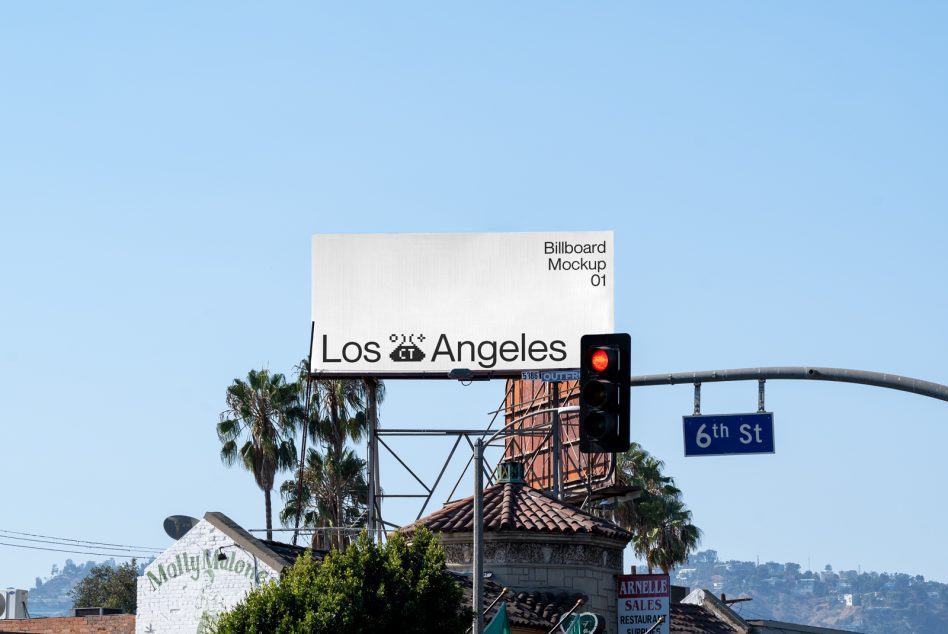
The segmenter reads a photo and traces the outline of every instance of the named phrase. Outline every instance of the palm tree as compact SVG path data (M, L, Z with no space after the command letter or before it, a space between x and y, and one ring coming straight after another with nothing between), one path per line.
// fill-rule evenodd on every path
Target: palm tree
M701 530L692 524L692 515L681 499L682 492L675 485L673 478L663 474L664 463L651 455L637 443L632 443L629 450L617 456L618 479L624 484L639 487L641 496L636 500L620 503L614 510L614 521L633 533L633 548L636 554L646 562L649 572L658 567L667 573L676 565L687 561L688 554L695 550L700 540Z
M296 456L294 440L295 425L303 414L298 405L298 383L288 383L280 372L271 375L267 369L249 371L246 381L236 378L226 393L227 409L221 413L216 433L223 444L220 454L221 460L228 466L238 463L252 473L259 488L264 492L265 500L267 539L272 539L272 514L271 495L277 470L292 468L295 464Z
M298 393L299 406L306 412L304 422L304 434L327 446L327 450L338 456L342 453L348 439L359 443L367 430L367 421L365 416L366 382L361 379L309 379L309 361L303 358L295 368L298 374L300 389ZM377 381L377 393L379 403L384 399L384 383Z
M360 379L309 379L309 363L305 358L296 366L301 385L308 381L306 390L300 392L301 404L306 412L303 422L304 444L308 437L322 446L323 454L313 450L309 451L297 477L281 486L281 491L286 505L280 519L286 524L295 519L299 513L303 526L341 529L354 524L364 511L367 495L365 468L366 462L358 458L347 446L348 441L359 442L368 430L366 411L367 383ZM378 403L384 399L384 384L378 380L376 392ZM342 537L333 541L334 545L343 546L346 540Z
M660 496L643 502L640 506L642 513L648 517L651 525L645 537L648 547L645 558L649 571L654 567L659 568L667 575L675 565L686 562L690 552L695 550L700 540L701 531L691 523L692 514L678 497Z
M303 526L311 528L336 528L330 538L318 531L314 534L312 547L325 549L331 545L341 549L349 540L343 529L363 526L368 490L365 474L365 461L357 456L352 449L346 448L339 459L329 454L324 455L311 448L308 453L301 488L296 479L284 482L281 488L285 503L281 516L282 522L287 523L296 517L297 511L301 512ZM296 498L300 490L300 499Z
M323 379L315 381L315 406L320 414L315 434L327 445L327 450L336 455L341 455L347 439L358 443L367 429L367 424L364 411L365 407L365 384L362 380L346 379Z

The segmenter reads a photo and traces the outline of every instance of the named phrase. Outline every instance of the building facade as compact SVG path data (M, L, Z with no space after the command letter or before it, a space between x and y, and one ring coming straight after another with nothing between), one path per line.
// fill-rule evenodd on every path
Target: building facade
M203 632L216 616L242 600L250 590L272 579L278 579L282 570L293 562L303 549L280 543L257 539L221 513L208 512L203 519L149 565L138 580L136 634L191 634Z
M510 469L492 486L485 489L483 497L484 525L484 568L491 580L514 591L547 592L585 597L582 611L595 614L608 634L616 633L617 613L616 576L622 573L624 548L631 538L630 533L606 520L596 517L524 484L521 470ZM408 536L421 525L440 535L449 569L469 574L473 567L473 497L455 502L403 529Z

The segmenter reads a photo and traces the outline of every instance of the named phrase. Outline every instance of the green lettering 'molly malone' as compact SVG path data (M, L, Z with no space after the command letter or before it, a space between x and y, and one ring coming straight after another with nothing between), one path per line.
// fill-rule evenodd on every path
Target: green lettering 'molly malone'
M146 573L152 591L156 590L165 582L186 574L192 580L197 581L203 572L210 582L214 582L217 574L225 572L245 577L253 581L255 566L250 562L236 560L236 553L230 553L225 561L217 561L217 549L206 549L202 553L191 555L185 553L176 555L173 561L157 564L157 574L152 571ZM255 581L258 585L272 576L269 572L262 570L257 570Z

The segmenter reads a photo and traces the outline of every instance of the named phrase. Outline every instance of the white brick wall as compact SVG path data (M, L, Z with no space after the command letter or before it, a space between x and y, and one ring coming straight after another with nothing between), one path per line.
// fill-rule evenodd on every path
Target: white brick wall
M240 548L234 545L234 540L203 519L145 569L145 574L138 578L136 634L190 634L201 633L207 620L235 605L254 587L278 576L276 571ZM217 560L220 545L228 558L225 562Z

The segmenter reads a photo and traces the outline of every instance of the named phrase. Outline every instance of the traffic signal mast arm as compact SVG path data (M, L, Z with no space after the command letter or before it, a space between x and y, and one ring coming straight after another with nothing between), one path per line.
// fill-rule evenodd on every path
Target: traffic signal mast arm
M634 376L630 377L630 387L639 387L661 385L694 384L712 382L781 379L833 381L862 384L904 391L941 400L948 401L948 386L918 379L892 374L850 369L817 367L761 367L735 369Z

